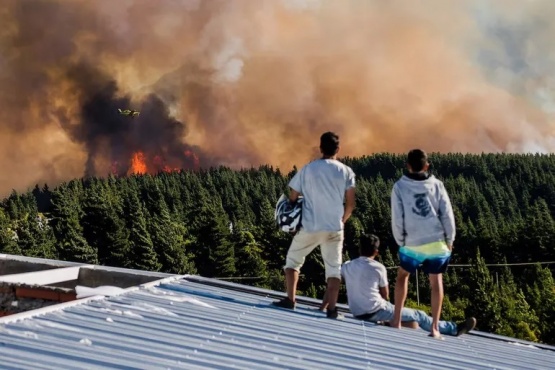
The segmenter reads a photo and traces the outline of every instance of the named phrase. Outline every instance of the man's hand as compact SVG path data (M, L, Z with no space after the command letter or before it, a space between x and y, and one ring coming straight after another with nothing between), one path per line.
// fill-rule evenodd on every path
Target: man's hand
M291 188L290 189L289 197L289 201L291 204L295 204L296 203L298 199L301 194L295 190Z
M346 202L345 204L344 213L342 219L343 224L345 224L350 217L355 207L356 200L355 199L355 188L353 187L347 190L345 194L345 198Z
M449 245L448 244L449 251L452 251L453 249L453 244Z

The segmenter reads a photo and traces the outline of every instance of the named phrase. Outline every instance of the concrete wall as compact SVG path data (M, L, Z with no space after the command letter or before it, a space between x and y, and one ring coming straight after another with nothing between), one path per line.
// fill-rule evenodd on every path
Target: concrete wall
M161 279L161 276L152 276L141 274L135 274L128 272L109 271L101 269L81 268L78 275L77 285L80 285L93 288L106 285L119 287L120 288L126 288Z
M41 263L34 263L22 261L0 259L0 275L18 274L20 273L40 271L53 269L61 267L56 265Z
M48 269L40 271L25 272L14 274L0 275L0 282L27 284L32 285L55 285L59 283L78 279L79 271L81 267L77 266L71 267L62 267L54 269Z

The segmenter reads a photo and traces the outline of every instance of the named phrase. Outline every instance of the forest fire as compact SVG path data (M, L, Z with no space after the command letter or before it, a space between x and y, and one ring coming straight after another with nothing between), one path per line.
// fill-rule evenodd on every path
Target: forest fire
M144 153L143 153L139 151L139 152L134 153L132 158L131 160L131 164L129 169L128 174L145 174L147 171L147 167L146 165Z
M148 156L142 151L138 151L134 152L129 162L127 171L124 173L127 175L142 175L147 173L154 174L162 172L177 172L188 169L197 170L199 169L199 157L191 150L185 150L183 153L184 157L179 165L176 165L177 159L169 162L161 155ZM112 165L112 173L116 175L120 173L121 169L118 162L116 160Z
M554 152L555 144L553 129L555 113L552 89L552 48L554 22L549 22L555 10L554 1L514 2L509 6L481 2L480 11L464 2L432 1L433 13L410 1L391 2L371 1L189 1L157 2L154 8L151 1L31 1L3 0L0 12L0 80L0 193L44 182L55 184L76 177L104 176L111 171L121 177L131 171L151 173L195 168L197 154L202 168L221 165L237 168L268 164L287 170L308 162L316 157L318 135L330 129L342 137L341 156L355 157L376 152L403 153L417 146L432 152ZM139 116L121 115L118 110L137 109Z

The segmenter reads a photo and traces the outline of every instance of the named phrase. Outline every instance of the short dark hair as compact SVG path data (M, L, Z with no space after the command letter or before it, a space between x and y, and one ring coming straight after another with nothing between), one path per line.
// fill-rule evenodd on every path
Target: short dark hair
M359 238L359 251L361 256L373 256L375 252L379 251L380 239L376 235L372 234L362 234Z
M320 142L320 148L323 154L327 156L332 156L336 154L339 147L339 136L333 132L329 131L321 135Z
M409 166L410 166L412 171L417 172L418 172L422 171L428 160L428 157L426 152L420 149L414 149L410 151L409 152L407 158L407 162Z

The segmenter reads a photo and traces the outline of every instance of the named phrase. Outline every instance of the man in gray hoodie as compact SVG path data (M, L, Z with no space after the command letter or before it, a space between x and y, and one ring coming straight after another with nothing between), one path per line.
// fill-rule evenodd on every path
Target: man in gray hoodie
M446 270L450 260L452 248L456 233L454 216L450 199L443 183L434 176L428 173L429 165L427 154L418 148L408 152L407 164L408 174L404 175L394 184L391 195L391 222L393 235L399 247L400 266L398 272L395 289L395 311L391 326L397 328L401 328L401 316L408 290L408 278L419 268L430 276L431 291L432 323L430 337L440 337L440 333L438 328L443 299L443 286L442 275Z

